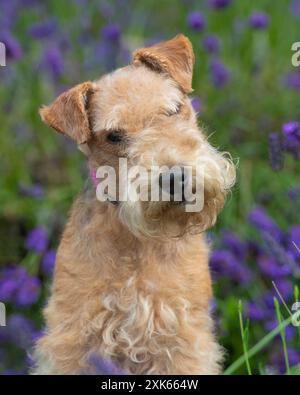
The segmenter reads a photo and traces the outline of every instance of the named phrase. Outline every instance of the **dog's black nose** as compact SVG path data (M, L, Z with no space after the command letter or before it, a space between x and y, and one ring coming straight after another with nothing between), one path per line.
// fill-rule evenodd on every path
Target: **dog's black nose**
M185 176L184 169L185 168L180 167L172 169L159 174L159 185L160 189L170 196L170 200L174 201L184 201Z

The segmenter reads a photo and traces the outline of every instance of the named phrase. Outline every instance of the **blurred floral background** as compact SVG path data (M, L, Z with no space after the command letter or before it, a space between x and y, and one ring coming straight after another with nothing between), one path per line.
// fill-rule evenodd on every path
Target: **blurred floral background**
M225 365L228 374L269 374L300 373L300 328L289 323L276 332L279 323L289 318L289 311L299 296L300 256L300 69L291 64L293 42L300 41L300 0L160 0L116 0L74 1L0 0L0 41L5 44L7 52L6 67L0 67L0 131L1 135L0 220L0 301L5 303L7 310L7 327L0 327L0 373L5 374L26 374L30 361L30 347L43 329L41 311L47 297L55 260L55 253L72 200L82 187L87 174L83 156L75 145L42 124L38 114L38 107L51 101L61 92L79 82L98 78L101 74L128 63L133 49L173 36L179 32L186 34L193 43L196 56L192 100L198 114L199 124L204 126L213 144L232 153L239 161L238 182L217 225L209 234L214 250L211 259L215 296L212 308L220 341L227 351Z

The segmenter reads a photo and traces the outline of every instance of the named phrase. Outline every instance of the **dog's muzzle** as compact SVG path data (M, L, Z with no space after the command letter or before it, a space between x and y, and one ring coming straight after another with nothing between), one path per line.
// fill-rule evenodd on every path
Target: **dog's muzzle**
M163 197L172 202L185 202L185 191L190 180L189 176L185 172L183 167L179 167L178 169L174 170L169 170L159 174L159 186Z

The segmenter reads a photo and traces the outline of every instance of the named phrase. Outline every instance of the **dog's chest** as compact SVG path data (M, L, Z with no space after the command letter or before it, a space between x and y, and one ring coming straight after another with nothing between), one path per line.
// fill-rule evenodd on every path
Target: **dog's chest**
M167 300L163 290L158 289L158 283L154 282L143 283L142 288L136 275L132 275L121 288L111 287L99 297L99 312L90 317L88 323L83 323L84 334L95 347L100 347L102 355L109 357L118 357L128 359L134 362L140 362L154 354L168 352L171 340L174 344L174 338L179 332L179 326L190 321L190 302L177 294L171 299Z

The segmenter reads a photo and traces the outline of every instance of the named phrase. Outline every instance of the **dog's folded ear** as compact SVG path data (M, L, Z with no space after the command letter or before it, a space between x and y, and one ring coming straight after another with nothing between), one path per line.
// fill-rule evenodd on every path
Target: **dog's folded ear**
M150 47L143 48L136 50L133 54L133 64L138 66L138 65L143 64L157 72L166 73L177 82L181 89L186 93L190 93L192 90L192 81L193 67L195 59L192 45L188 38L181 34L180 34L170 40L161 42Z
M68 136L79 144L84 143L89 140L91 133L89 118L89 100L94 91L93 87L93 83L89 81L78 85L63 93L50 105L42 107L39 112L43 121L55 130Z

